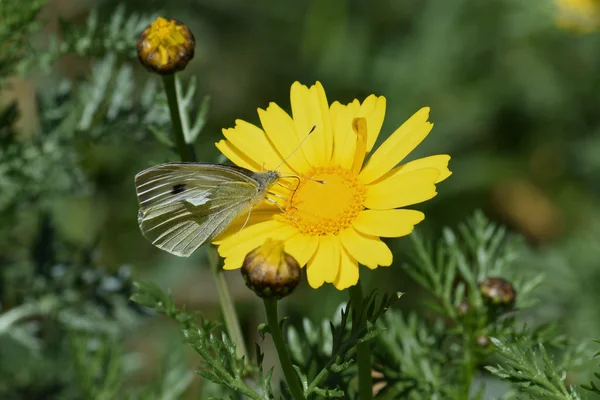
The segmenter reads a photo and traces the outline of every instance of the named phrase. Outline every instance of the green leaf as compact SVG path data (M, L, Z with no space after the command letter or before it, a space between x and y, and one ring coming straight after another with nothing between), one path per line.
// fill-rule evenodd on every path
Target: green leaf
M245 361L237 359L236 352L236 344L232 342L225 332L215 332L219 324L207 320L198 315L189 314L185 309L177 308L171 296L166 294L156 284L145 282L136 282L132 300L138 302L172 318L180 324L185 341L202 357L202 363L197 373L204 378L215 383L256 400L264 398L247 385L243 377L246 370ZM268 384L262 380L261 386L268 389Z
M258 327L258 332L261 339L262 340L264 340L266 334L269 333L270 335L271 331L267 323L260 323Z
M565 385L566 375L549 356L543 344L538 343L536 351L526 339L519 343L502 341L496 338L490 338L503 362L495 367L486 367L487 370L501 379L512 383L522 391L537 398L576 400L580 398L573 388Z

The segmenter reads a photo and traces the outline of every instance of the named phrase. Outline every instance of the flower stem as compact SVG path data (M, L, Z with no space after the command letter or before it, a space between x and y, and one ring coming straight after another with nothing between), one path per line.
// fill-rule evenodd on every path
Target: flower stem
M229 336L236 344L237 357L248 359L247 352L243 336L240 329L238 317L222 271L219 267L218 257L214 257L214 260L211 259L211 270L216 284L221 310L223 314L226 328ZM163 82L166 94L171 118L173 133L177 147L178 152L182 161L196 161L193 149L186 141L182 123L182 118L178 95L175 83L175 74L163 75Z
M215 248L211 245L209 249L209 259L211 269L216 285L217 291L226 329L230 337L233 338L236 344L236 349L237 357L248 359L248 355L243 335L240 326L236 311L224 276L223 271L220 267L218 254Z
M472 332L468 332L467 335L464 352L463 379L463 383L464 391L462 394L461 398L468 400L470 397L472 383L475 370L475 362L473 353L473 349L475 346L475 339L473 336Z
M172 123L173 133L176 143L177 149L182 161L186 162L193 161L190 146L186 143L183 129L181 116L179 108L179 103L175 83L175 74L169 74L162 77L168 103Z
M358 398L362 400L369 400L373 398L373 384L371 372L372 371L371 358L371 351L367 342L357 344L356 349L358 369L359 387L359 393ZM366 320L363 316L362 318L364 298L360 284L360 281L354 286L350 287L348 290L354 313L353 324L355 323L366 324ZM359 327L363 329L367 327Z
M305 398L300 380L292 364L290 356L284 342L283 335L279 324L278 311L278 301L275 299L263 299L265 307L269 329L279 357L281 366L289 389L294 399L299 400L304 400Z

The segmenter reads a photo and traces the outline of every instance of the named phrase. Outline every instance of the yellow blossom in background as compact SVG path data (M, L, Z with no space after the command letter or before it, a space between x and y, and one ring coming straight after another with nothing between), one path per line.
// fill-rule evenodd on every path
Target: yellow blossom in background
M273 185L274 198L278 199L278 206L266 201L253 210L245 229L239 231L247 216L241 218L215 240L220 255L225 258L225 269L240 269L247 253L269 239L285 241L285 251L294 257L302 267L306 264L308 282L315 289L327 282L341 290L357 284L359 276L358 263L372 269L392 264L392 252L380 238L407 236L424 217L422 212L404 208L430 199L437 194L435 185L450 176L448 155L435 155L396 166L429 134L433 124L428 122L429 108L422 108L401 126L365 160L372 151L383 123L386 109L386 98L371 95L361 103L357 100L344 106L337 101L329 105L324 89L319 82L309 88L297 82L291 86L291 117L274 102L265 110L258 110L262 128L238 119L235 127L223 131L225 138L216 144L220 151L236 164L254 171L277 168L282 175L295 177L282 180L282 185ZM307 138L305 137L314 125L316 130Z
M600 0L555 0L558 13L557 19L557 23L561 28L572 30L579 33L589 33L597 30L600 26Z

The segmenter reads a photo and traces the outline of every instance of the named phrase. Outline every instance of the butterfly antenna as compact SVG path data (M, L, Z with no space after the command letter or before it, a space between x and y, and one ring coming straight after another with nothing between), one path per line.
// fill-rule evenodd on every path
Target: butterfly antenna
M299 150L302 145L314 131L316 128L316 124L312 126L312 127L308 133L300 142L296 148L274 169L276 170L280 168L285 162Z

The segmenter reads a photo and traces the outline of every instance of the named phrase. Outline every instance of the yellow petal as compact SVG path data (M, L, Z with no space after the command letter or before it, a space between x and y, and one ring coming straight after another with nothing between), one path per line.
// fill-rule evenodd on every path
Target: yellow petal
M356 260L351 257L343 248L341 252L340 269L339 274L334 282L334 286L339 290L343 290L349 287L357 284L359 277L359 268Z
M439 171L439 175L434 183L438 183L449 177L452 173L448 168L448 164L450 159L450 155L434 155L432 156L426 157L415 160L399 166L395 168L380 179L386 179L398 174L401 174L410 171L426 168L434 168Z
M223 129L223 133L226 139L236 148L242 150L251 159L257 164L267 170L272 170L276 168L281 172L291 172L292 168L284 164L279 167L283 160L266 136L265 132L254 125L242 120L236 120L236 127L228 129Z
M272 220L265 222L260 222L234 234L219 241L218 253L225 259L223 269L228 270L237 269L241 267L245 258L248 253L261 245L269 238L285 241L298 231L294 228L277 220Z
M278 240L286 240L297 232L296 228L277 220L271 220L254 225L249 226L238 232L226 238L223 238L219 243L219 254L223 257L227 257L235 253L242 252L246 253L262 244L266 238L272 238Z
M351 171L354 175L358 174L362 167L366 153L367 139L367 123L366 118L358 117L353 119L352 123L352 127L356 137L356 144L354 157Z
M368 134L366 151L370 153L377 139L384 121L386 106L386 99L382 96L378 97L374 95L370 95L365 99L355 117L364 117L367 121L367 130Z
M341 245L338 239L334 235L319 236L319 246L312 259L308 261L307 270L307 275L308 281L311 287L316 288L320 287L325 281L330 283L334 282L338 274L340 266L340 255Z
M423 202L432 198L437 194L435 184L436 180L439 175L439 170L432 168L424 168L393 175L383 180L379 180L375 183L367 186L367 193L365 204L367 208L379 210L384 210L403 207Z
M235 147L232 143L226 140L220 140L219 142L215 143L216 147L232 162L237 165L244 168L255 171L261 171L261 166L241 151Z
M300 266L303 267L312 257L317 249L319 244L319 240L317 236L309 236L299 233L298 233L285 242L285 251L294 257Z
M354 158L356 142L356 136L352 129L352 121L360 108L359 100L355 100L346 106L336 102L331 105L330 110L332 122L334 138L334 144L331 165L336 165L347 169L351 169Z
M218 245L225 239L239 232L243 227L245 228L267 221L272 220L275 216L280 214L281 210L271 203L266 202L262 202L249 211L250 215L248 218L248 213L243 213L236 217L225 230L214 239L212 243Z
M427 121L430 108L426 107L418 111L401 126L375 151L359 175L363 183L367 184L374 181L390 171L395 166L400 162L426 137L434 125Z
M259 118L269 140L282 158L287 160L287 164L296 171L299 172L308 170L310 167L302 151L303 145L297 150L300 143L305 134L300 135L296 130L294 123L290 116L275 103L270 103L266 110L258 109Z
M224 258L224 262L223 267L224 270L233 270L241 268L246 257L247 253L239 252L238 253L234 253L234 254Z
M333 147L333 136L331 128L331 121L328 102L323 88L319 81L309 88L296 82L292 85L290 94L292 111L294 123L299 136L303 137L307 135L315 125L316 128L302 145L301 148L308 162L314 166L324 166L329 165Z
M413 210L402 209L398 210L364 210L355 219L352 224L358 231L365 234L383 237L398 237L407 235L411 233L415 225L424 219L424 213Z
M340 238L343 246L350 255L360 263L371 269L376 269L379 265L384 266L391 265L393 258L392 253L386 244L381 241L378 237L359 233L354 228L350 227L340 234Z

